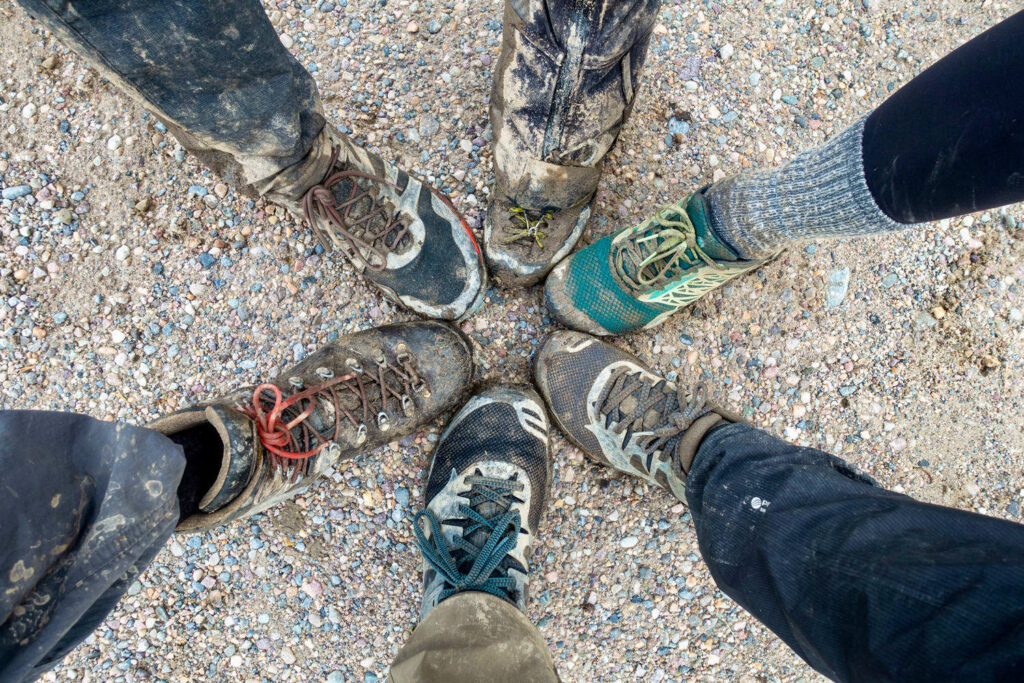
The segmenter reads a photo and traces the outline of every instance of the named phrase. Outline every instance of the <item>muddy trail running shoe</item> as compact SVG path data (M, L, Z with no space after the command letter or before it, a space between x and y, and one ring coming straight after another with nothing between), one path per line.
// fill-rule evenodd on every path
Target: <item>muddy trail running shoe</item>
M221 398L161 417L148 426L182 445L188 466L207 471L212 485L200 492L198 511L180 522L176 531L201 531L254 514L303 491L328 468L423 428L439 415L458 404L470 386L473 370L471 347L462 333L441 322L422 321L388 325L346 335L312 354L278 378Z
M488 266L495 283L506 288L531 286L539 282L557 262L566 257L579 241L591 212L590 199L567 208L550 206L537 210L522 208L498 188L498 195L489 206L484 228L484 246Z
M655 374L633 355L586 334L572 331L559 331L551 334L540 344L534 359L535 381L550 410L555 423L571 441L593 460L665 489L685 503L685 479L701 441L711 428L721 423L742 421L741 416L708 403L706 389L699 385L690 389L668 381Z
M550 273L545 284L545 303L552 317L567 327L597 335L614 335L655 327L676 311L732 279L755 270L771 260L740 260L729 246L719 240L709 228L704 197L698 192L682 202L663 206L649 220L598 240L564 260Z
M349 140L346 136L330 128L331 160L327 176L306 191L299 202L278 201L307 222L326 251L336 250L345 256L355 268L392 300L425 317L461 321L480 308L486 288L486 271L479 247L467 224L449 200L432 187Z
M523 610L526 604L529 564L534 541L550 495L552 468L549 452L548 420L540 398L531 388L497 384L472 397L449 423L435 450L427 477L424 507L414 518L415 541L424 558L423 573L424 595L421 618L442 601L461 591L482 591L504 599Z
M525 1L505 4L502 51L495 68L490 103L495 181L484 225L484 252L493 280L502 287L525 287L539 282L551 268L570 253L584 232L604 161L632 112L648 47L660 4L659 0L568 2Z

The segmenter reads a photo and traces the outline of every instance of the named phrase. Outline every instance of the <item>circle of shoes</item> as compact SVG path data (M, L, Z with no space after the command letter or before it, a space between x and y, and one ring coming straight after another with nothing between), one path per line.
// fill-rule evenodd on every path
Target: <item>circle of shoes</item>
M333 449L333 456L341 452L337 440L343 427L350 426L356 429L355 446L362 445L368 438L368 424L375 424L377 431L387 432L392 424L388 413L412 417L417 409L413 396L429 397L430 392L425 380L418 374L414 358L405 344L399 343L393 363L382 351L368 363L365 359L349 358L345 362L347 373L338 376L329 368L321 366L314 371L319 382L308 386L306 380L296 375L287 379L293 392L287 397L275 383L262 383L254 389L251 403L238 406L239 410L255 421L258 437L272 463L291 474L296 480L307 473L311 459L325 448ZM357 405L352 407L354 396Z
M510 222L506 227L507 236L503 242L507 245L517 241L524 240L532 241L539 248L544 249L543 241L549 236L541 230L555 217L553 211L549 210L539 213L530 211L518 206L514 206L509 210Z
M634 370L623 367L617 370L605 384L596 401L597 412L605 417L605 427L622 436L621 448L624 448L635 435L637 445L648 457L642 464L650 474L656 454L662 458L670 447L673 467L678 465L674 457L675 447L683 433L698 419L709 412L707 386L703 383L698 384L688 396L682 383L673 391L664 379L655 380Z
M310 188L302 198L303 212L318 241L326 251L331 251L334 242L321 225L329 225L344 244L343 252L358 265L375 272L384 271L387 266L387 255L404 247L410 234L408 221L400 216L393 203L381 197L380 186L385 186L400 192L400 187L383 178L357 170L340 170L329 174L318 184ZM334 147L329 168L334 169L340 150ZM336 186L342 186L342 199L336 196Z
M704 252L698 242L695 228L685 209L677 205L668 204L659 208L653 216L640 225L628 239L623 241L612 257L617 274L636 291L659 287L694 266L702 263L722 271L722 266Z

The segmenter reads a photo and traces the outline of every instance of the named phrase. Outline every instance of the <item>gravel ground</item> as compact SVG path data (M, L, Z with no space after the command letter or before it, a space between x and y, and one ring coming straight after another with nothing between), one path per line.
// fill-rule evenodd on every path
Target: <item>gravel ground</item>
M319 255L310 233L281 210L240 196L184 153L160 125L6 0L0 6L0 54L5 68L0 96L0 392L3 407L58 409L142 423L159 414L269 376L341 333L409 316L380 299L340 261ZM1019 207L919 227L891 237L793 248L775 263L706 298L656 331L619 340L664 372L709 379L756 423L786 438L841 454L899 492L1020 522L1024 493L1022 411L1023 212ZM435 428L347 464L305 496L249 521L171 542L97 631L44 681L383 681L390 660L415 625L420 599L410 517L421 501L423 469L438 435ZM774 165L837 131L944 53L1019 8L1008 2L869 0L854 3L669 0L661 13L633 121L607 166L590 231L596 237L646 217L654 206L740 169ZM760 624L718 591L701 559L686 508L660 491L599 469L559 437L554 441L555 493L536 558L530 617L541 626L566 681L805 680L819 678ZM329 118L353 131L356 138L441 186L477 225L492 177L485 103L500 44L500 3L340 0L321 4L267 3L283 41L315 73ZM528 359L549 323L536 290L490 293L481 313L463 326L475 341L482 378L529 379Z

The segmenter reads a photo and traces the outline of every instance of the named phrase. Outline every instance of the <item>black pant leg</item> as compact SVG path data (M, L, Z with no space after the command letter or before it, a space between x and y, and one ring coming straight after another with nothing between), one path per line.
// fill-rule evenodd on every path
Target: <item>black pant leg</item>
M797 447L742 423L715 428L702 442L687 482L687 495L703 556L720 588L766 625L818 671L840 681L977 681L1024 680L1024 525L921 502L881 488L837 458L817 450Z
M879 106L866 120L863 139L864 170L868 186L880 209L899 223L916 223L940 219L1024 201L1024 10L958 48L916 77Z
M186 463L181 448L159 433L144 428L96 420L82 415L36 411L0 411L0 578L0 682L30 680L53 665L91 632L112 608L169 537L178 521L177 487Z
M270 191L283 182L294 184L295 178L271 179L282 173L299 178L310 174L296 169L313 149L325 124L315 83L304 67L282 45L259 0L17 0L35 18L87 60L106 77L158 115L186 148L198 154L202 161L239 184L252 183L259 192ZM309 183L317 182L326 170L326 153L318 149L317 169Z

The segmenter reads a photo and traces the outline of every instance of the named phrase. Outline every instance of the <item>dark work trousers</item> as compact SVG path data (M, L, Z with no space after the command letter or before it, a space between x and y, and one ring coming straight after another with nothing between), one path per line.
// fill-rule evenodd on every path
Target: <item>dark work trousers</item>
M17 0L29 13L115 84L158 116L185 147L230 181L273 199L296 200L306 188L320 181L328 169L331 152L317 89L311 75L283 46L258 0Z
M712 431L700 446L686 487L702 553L719 587L768 626L814 668L839 681L976 681L1023 680L1024 660L1024 527L1010 522L924 503L882 489L835 457L813 449L799 448L746 425L727 425ZM99 624L171 534L179 515L175 490L185 464L180 447L151 430L61 413L13 411L0 413L0 466L5 474L0 509L0 681L27 681L56 663ZM402 657L411 647L420 650L419 662L433 666L442 659L431 652L450 652L454 637L432 643L421 633L400 655L402 680L418 680L427 674ZM508 641L543 665L537 632L527 624L503 630ZM452 660L452 669L429 669L437 681L464 665ZM470 639L462 649L468 653L480 642Z
M36 411L0 411L0 681L6 683L30 680L51 667L93 631L158 552L172 532L178 520L177 486L186 463L180 447L156 431L72 414Z
M797 447L747 425L735 424L714 429L702 442L687 481L687 495L702 554L720 588L767 626L818 672L839 681L1024 681L1024 525L925 503L883 489L836 457L813 449Z

